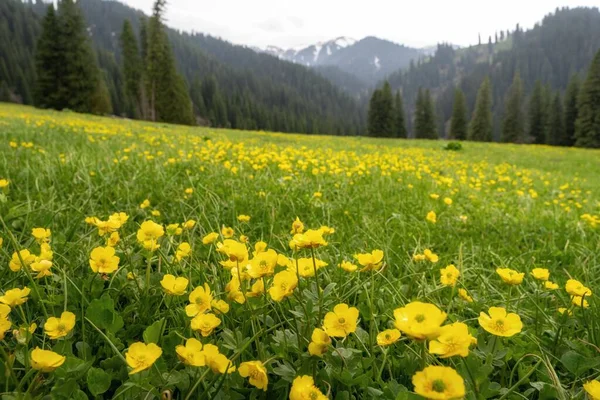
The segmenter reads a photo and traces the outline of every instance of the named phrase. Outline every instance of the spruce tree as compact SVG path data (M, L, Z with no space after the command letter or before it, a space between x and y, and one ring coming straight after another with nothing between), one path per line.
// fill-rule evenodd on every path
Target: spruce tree
M415 132L415 137L422 139L437 139L438 135L436 127L436 121L435 112L430 90L426 89L425 91L419 90L416 107Z
M94 109L95 105L105 104L111 100L99 98L106 96L107 92L103 90L100 72L97 66L94 54L87 33L85 22L77 4L72 0L61 0L59 4L59 17L60 35L56 38L59 42L62 60L61 70L62 74L62 81L59 90L59 95L61 99L62 107L81 112L101 112L105 110Z
M146 69L145 73L147 93L151 120L165 122L194 125L195 120L191 101L183 78L176 70L174 58L162 21L166 0L156 0L153 9L153 14L148 24L147 31Z
M465 97L464 93L458 86L455 90L455 94L454 98L453 109L451 120L450 133L450 138L458 140L465 140L467 137L467 126L468 122L467 117L467 109Z
M369 104L367 120L367 131L370 136L375 137L379 135L380 131L379 116L380 111L380 107L381 89L375 89L371 97Z
M379 120L380 128L379 135L385 137L391 137L395 136L394 100L390 84L386 81L383 86L380 99L379 106Z
M407 131L405 117L405 112L404 108L403 101L400 91L397 91L395 96L394 111L395 115L394 136L400 138L407 138Z
M143 63L140 54L137 41L130 22L131 21L125 20L123 26L120 38L122 52L123 66L122 64L124 79L124 89L129 105L128 116L138 118L143 118L143 112L144 108L141 101L142 96L141 93L142 87Z
M547 136L547 143L553 145L566 146L568 142L565 129L562 102L560 92L557 92L553 97L551 104L548 121Z
M501 141L504 142L516 143L523 142L525 132L522 101L523 96L522 89L522 84L519 72L517 72L514 77L513 82L509 90L505 101L504 116L502 127Z
M47 108L61 109L63 106L59 97L62 78L61 67L62 69L62 50L59 44L60 35L58 22L53 4L49 4L46 14L42 23L42 32L38 41L36 55L35 53L37 78L34 93L35 103L38 107Z
M489 77L486 77L482 83L478 91L475 107L472 118L469 125L468 136L468 140L479 141L493 141L492 131L493 129L492 110L491 86Z
M570 80L565 94L564 105L564 112L565 134L564 141L559 145L566 146L572 146L575 141L575 130L578 113L578 98L580 90L580 84L578 75L574 75Z
M546 138L545 134L546 120L546 110L544 98L544 89L539 79L535 84L534 88L529 101L528 114L529 125L528 126L528 134L532 143L543 144Z
M581 147L600 148L600 51L598 51L590 67L585 81L582 86L578 107L578 115L576 123L575 142L576 146Z

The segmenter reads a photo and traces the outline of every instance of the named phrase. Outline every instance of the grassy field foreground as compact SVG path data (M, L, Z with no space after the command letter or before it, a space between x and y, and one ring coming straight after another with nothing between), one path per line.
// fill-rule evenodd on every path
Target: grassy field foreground
M444 142L331 137L190 128L36 110L32 108L0 104L0 339L0 390L3 399L31 398L76 399L94 398L271 399L487 399L600 399L600 302L597 298L600 276L600 151L532 146L463 143L463 151L443 151Z

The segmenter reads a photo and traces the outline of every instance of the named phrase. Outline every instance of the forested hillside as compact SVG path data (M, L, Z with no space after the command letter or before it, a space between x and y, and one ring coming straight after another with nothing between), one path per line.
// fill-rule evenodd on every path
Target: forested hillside
M529 97L537 83L541 85L548 104L555 92L564 93L571 78L576 74L582 79L600 45L600 12L595 8L578 8L574 9L561 9L545 17L541 23L526 31L518 27L512 32L502 33L496 38L489 38L488 42L467 48L455 50L450 46L442 44L431 58L414 63L406 70L397 71L388 78L393 90L401 90L409 117L407 121L414 121L414 108L420 88L430 89L434 101L439 133L443 137L448 135L456 87L464 92L469 115L473 112L478 90L486 77L490 77L495 140L499 140L504 109L504 102L518 70L522 83L523 96Z
M206 35L182 33L169 28L168 33L178 69L183 75L201 122L213 125L245 129L344 134L360 134L364 125L363 111L356 102L322 76L303 67L239 46ZM5 0L0 5L1 20L0 59L0 99L29 104L33 102L32 89L35 79L33 56L40 30L40 19L46 12L46 4L41 2L24 4L18 0ZM121 63L120 36L124 20L129 20L138 36L142 13L115 1L79 0L79 4L85 17L96 53L98 63L103 72L110 95L113 112L118 115L126 114L128 110L123 91L124 84Z

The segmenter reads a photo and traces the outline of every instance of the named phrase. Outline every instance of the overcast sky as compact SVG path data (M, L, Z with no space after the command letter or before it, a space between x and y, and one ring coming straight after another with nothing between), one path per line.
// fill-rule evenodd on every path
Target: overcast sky
M434 45L440 42L448 42L463 46L475 44L480 32L484 41L496 31L509 29L513 30L516 24L529 28L557 7L600 6L600 0L384 0L259 0L169 0L166 18L169 26L182 30L208 33L238 44L258 46L274 45L285 48L296 47L342 36L360 39L366 36L375 36L414 47ZM120 0L149 14L153 0Z

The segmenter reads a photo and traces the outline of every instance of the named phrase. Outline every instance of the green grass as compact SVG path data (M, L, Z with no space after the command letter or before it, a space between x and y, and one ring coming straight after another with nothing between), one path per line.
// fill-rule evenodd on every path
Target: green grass
M0 178L11 182L0 193L1 232L0 277L2 291L27 286L33 290L28 301L8 314L12 325L1 342L0 390L6 398L53 396L57 398L157 398L166 390L176 398L287 398L295 376L310 375L319 389L333 399L367 398L414 399L412 376L426 365L452 366L464 379L468 399L585 399L582 384L600 375L600 304L595 298L600 281L600 151L575 149L463 142L462 151L445 151L443 141L394 140L319 136L193 128L38 110L0 103ZM299 216L307 229L326 225L336 230L314 254L329 265L318 270L318 278L302 278L292 297L278 303L267 294L240 304L228 298L226 287L233 275L219 264L224 258L213 245L202 245L203 236L227 226L248 237L250 253L259 240L286 257L311 257L310 250L290 251L291 224ZM412 301L431 302L449 314L446 323L464 321L478 341L466 357L440 358L422 351L424 343L402 334L400 341L388 347L376 346L376 333L394 327L394 310ZM189 278L188 293L207 282L217 298L229 302L230 312L218 315L222 322L207 338L192 330L184 309L189 297L165 295L159 282L166 273ZM191 336L216 347L237 366L250 359L265 362L269 380L267 393L254 387L236 372L222 376L205 367L186 366L176 357L175 348ZM340 303L359 308L358 329L343 340L336 338L321 359L308 354L312 331L324 322L318 319ZM104 276L92 272L89 264L90 252L107 241L85 219L92 216L105 220L115 212L125 212L130 218L118 231L122 239L116 248L120 259L118 271ZM51 229L52 275L38 280L28 267L14 273L7 267L15 250L28 249L37 255L41 249L30 234L36 226ZM520 315L524 329L512 338L496 338L480 327L477 317L494 305ZM150 254L135 238L141 223L149 219L164 225L196 220L195 228L160 238L160 249ZM131 375L123 357L133 342L157 342L163 354L149 370ZM376 272L346 272L337 265L376 248L384 251L384 267ZM31 369L30 351L37 346L67 356L64 364L53 372L38 373ZM76 314L76 326L66 337L53 341L44 331L45 321L67 310ZM572 306L564 287L569 278L577 279L593 291L586 309ZM526 273L523 283L509 288L494 271L502 266ZM452 263L462 272L455 288L441 286L439 270ZM534 267L547 268L560 289L551 292L529 274ZM174 249L184 241L191 244L192 255L177 263ZM429 248L440 257L437 263L412 260ZM457 288L465 288L476 301L468 303L457 297ZM33 323L38 327L31 335L20 329ZM559 306L573 311L571 318L557 312ZM435 224L425 220L431 210L438 216ZM236 220L241 213L252 217L248 224ZM257 281L242 282L244 294ZM273 278L263 280L268 292ZM139 208L146 198L151 207Z

